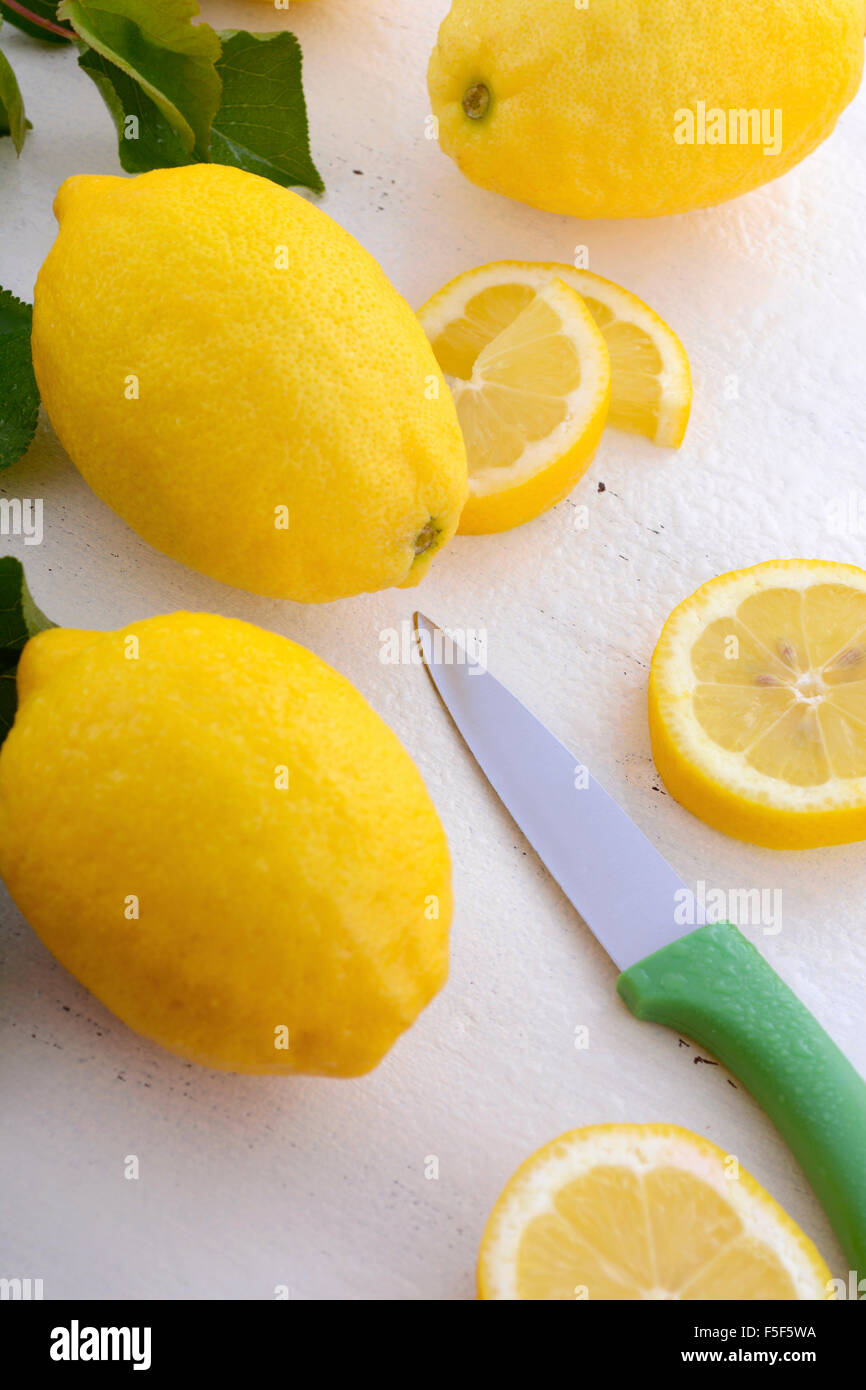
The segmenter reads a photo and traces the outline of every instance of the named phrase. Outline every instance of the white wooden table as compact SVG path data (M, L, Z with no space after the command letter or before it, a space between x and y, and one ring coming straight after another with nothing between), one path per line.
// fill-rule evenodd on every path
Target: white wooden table
M548 877L471 762L418 668L380 663L383 633L409 619L416 598L438 622L488 630L490 666L585 760L691 885L782 890L782 931L752 939L866 1073L866 845L787 855L744 846L701 825L662 791L650 758L645 706L648 659L667 612L709 575L772 557L809 556L866 561L863 442L866 431L863 227L866 223L866 96L854 103L827 144L785 179L723 208L656 222L583 223L538 212L472 187L425 136L425 66L445 0L316 0L293 10L290 21L303 45L314 154L329 189L322 205L375 254L413 304L464 268L502 257L571 260L577 244L589 247L590 267L645 296L681 335L691 354L696 390L692 426L679 454L611 431L573 497L539 520L506 536L456 539L422 586L311 609L253 597L198 576L150 550L91 494L43 424L30 456L0 479L5 495L45 498L43 545L2 544L25 560L37 602L58 622L105 629L180 606L240 616L301 640L349 676L403 739L422 769L452 840L457 900L450 984L373 1075L353 1082L221 1076L184 1064L128 1032L55 963L4 895L0 922L3 1122L0 1131L4 1276L42 1277L46 1296L270 1299L281 1284L296 1298L456 1299L473 1296L476 1247L489 1208L513 1167L534 1148L569 1127L604 1121L672 1121L733 1151L803 1225L837 1271L846 1265L817 1202L766 1118L731 1080L666 1031L636 1022L615 996L615 970ZM0 283L26 298L55 233L51 197L68 173L120 173L110 117L69 51L40 49L5 26L2 41L19 74L34 129L18 162L8 140L0 141ZM205 0L205 16L221 27L274 27L262 4ZM139 1156L140 1180L123 1178L128 1154ZM577 1026L589 1028L589 1048L574 1047Z

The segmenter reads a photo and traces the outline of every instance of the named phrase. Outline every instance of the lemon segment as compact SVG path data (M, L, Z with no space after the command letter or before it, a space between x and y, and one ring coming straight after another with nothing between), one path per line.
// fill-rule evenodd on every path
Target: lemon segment
M685 807L723 832L773 848L805 848L866 838L866 572L852 566L808 560L770 562L711 580L675 610L665 625L652 661L649 701L653 755L666 786Z
M490 266L463 275L430 300L418 313L454 398L468 456L470 494L458 528L463 533L500 531L528 521L566 496L589 465L602 434L610 398L610 363L605 343L580 295L551 272L503 283L502 266Z
M815 1247L767 1192L716 1145L679 1127L663 1125L604 1125L568 1132L531 1156L511 1178L495 1206L483 1236L478 1271L480 1298L487 1300L826 1300L831 1273Z

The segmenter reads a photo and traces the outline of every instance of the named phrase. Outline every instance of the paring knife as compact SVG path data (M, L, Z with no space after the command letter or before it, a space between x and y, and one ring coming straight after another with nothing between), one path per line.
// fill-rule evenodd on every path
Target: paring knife
M621 970L616 990L637 1018L667 1025L708 1049L744 1083L787 1141L824 1208L854 1271L866 1277L866 1083L807 1009L736 926L725 922L685 928L674 920L677 903L684 902L685 885L628 816L571 754L511 693L430 620L416 612L417 635L429 674L453 721L491 785L567 897Z

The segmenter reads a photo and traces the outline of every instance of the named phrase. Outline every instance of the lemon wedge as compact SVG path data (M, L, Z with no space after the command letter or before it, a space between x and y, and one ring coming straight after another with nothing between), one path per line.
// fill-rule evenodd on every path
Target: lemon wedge
M532 519L567 495L590 464L602 433L610 399L610 363L604 340L580 295L554 274L537 275L534 282L502 283L499 267L486 267L459 277L430 300L418 313L454 397L468 453L470 494L458 528L463 534L502 531Z
M664 626L652 661L649 696L652 748L657 767L670 793L693 813L729 835L773 848L805 848L866 839L866 571L853 566L812 560L772 561L710 580L674 611Z
M531 1156L511 1178L495 1206L483 1236L478 1271L480 1298L487 1300L824 1300L830 1296L832 1274L812 1243L765 1190L729 1155L709 1141L678 1127L654 1124L593 1126L566 1133Z

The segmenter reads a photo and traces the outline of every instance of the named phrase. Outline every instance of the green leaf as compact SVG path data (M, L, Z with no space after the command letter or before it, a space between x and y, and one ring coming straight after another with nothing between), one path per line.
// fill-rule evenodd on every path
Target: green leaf
M0 136L10 135L17 153L19 155L25 139L27 124L23 101L13 69L4 54L0 50Z
M223 48L217 67L223 83L222 101L214 121L210 154L215 162L231 165L269 178L285 187L302 186L321 193L325 186L311 158L306 107L302 83L302 58L300 45L293 33L253 34L241 31L222 32Z
M57 19L57 0L15 0L15 7L0 0L0 13L12 24L30 36L48 43L59 44L70 42L75 38L74 32L66 26L59 25ZM65 29L68 37L64 38L58 29Z
M20 654L30 637L43 630L57 626L43 614L34 602L27 586L23 567L17 559L7 556L0 559L0 744L4 739L13 725L17 704L16 674Z
M33 371L30 344L32 308L14 297L10 292L0 289L0 468L6 468L17 460L27 449L35 433L40 399Z
M214 119L210 159L268 177L285 187L303 186L321 193L324 186L310 155L306 108L301 78L301 51L295 36L287 32L257 36L233 30L224 35L223 55L216 67L223 82L223 100ZM78 61L99 88L117 128L121 166L130 174L162 167L174 167L195 162L195 156L136 80L99 54L87 49Z
M93 50L87 49L78 59L79 65L94 81L108 108L117 130L120 164L125 171L135 174L159 168L180 166L196 162L176 130L170 125L154 102L149 98L135 80Z
M215 65L221 54L218 36L206 23L192 24L191 19L200 12L196 0L105 0L62 0L57 13L61 19L68 20L86 44L137 82L181 140L183 148L200 160L208 160L212 121L220 100L221 84Z

